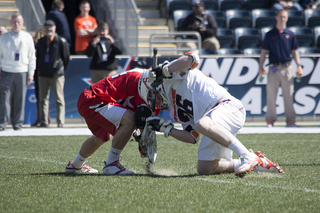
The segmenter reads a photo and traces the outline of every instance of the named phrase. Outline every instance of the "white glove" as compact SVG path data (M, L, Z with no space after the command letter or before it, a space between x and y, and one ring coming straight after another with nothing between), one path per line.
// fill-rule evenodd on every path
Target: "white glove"
M146 119L147 124L150 126L151 126L152 130L156 131L163 132L165 137L167 138L170 134L174 126L172 122L165 119L154 116L151 116Z

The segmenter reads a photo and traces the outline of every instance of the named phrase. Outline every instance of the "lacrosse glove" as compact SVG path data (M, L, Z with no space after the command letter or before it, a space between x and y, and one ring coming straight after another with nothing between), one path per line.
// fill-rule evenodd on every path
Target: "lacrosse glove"
M135 130L132 135L133 135L134 139L135 137L136 142L138 142L138 148L142 159L143 158L144 158L148 156L147 151L147 147L142 144L141 137L141 133L139 129L137 130Z
M166 61L162 64L161 64L155 68L152 69L150 73L149 71L149 78L152 87L156 87L160 85L163 81L164 78L169 78L173 75L169 72L168 66L169 62L167 61Z
M165 119L154 116L146 118L146 123L147 121L148 126L151 126L152 130L156 131L163 132L165 137L168 138L174 126L172 122Z

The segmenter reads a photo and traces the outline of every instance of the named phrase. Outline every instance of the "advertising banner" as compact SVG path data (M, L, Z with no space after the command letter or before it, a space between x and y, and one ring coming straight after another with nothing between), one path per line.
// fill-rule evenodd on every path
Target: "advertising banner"
M246 109L248 117L264 117L266 110L266 89L267 77L260 83L258 74L259 64L259 58L245 57L225 57L221 58L207 57L202 59L198 68L207 75L213 78L234 96L242 101ZM295 82L294 89L294 106L297 116L311 116L320 115L320 61L318 57L301 57L301 63L304 67L304 73L301 82ZM91 84L90 70L89 67L91 59L87 58L73 58L66 72L65 79L65 88L64 86L66 109L66 118L81 118L77 110L77 101L81 92ZM152 66L152 58L148 57L144 58L139 58L126 57L122 58L118 58L118 73L128 70L135 67L141 67L148 68ZM25 123L30 124L36 121L35 111L36 109L36 102L34 94L34 88L31 84L28 88L26 103L26 108ZM284 116L284 104L280 86L277 99L277 112L278 116ZM56 116L55 102L52 92L50 98L50 117L55 118ZM162 63L166 60L172 61L177 58L159 57L157 63ZM159 115L169 119L168 112L164 111ZM297 69L295 62L292 63L293 70ZM267 58L264 65L269 63ZM268 66L264 69L268 72Z

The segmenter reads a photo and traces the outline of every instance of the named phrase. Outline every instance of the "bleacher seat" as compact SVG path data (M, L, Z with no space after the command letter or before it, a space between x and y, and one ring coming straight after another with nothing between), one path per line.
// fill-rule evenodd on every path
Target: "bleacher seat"
M243 51L244 55L260 55L261 51L261 49L259 48L245 48Z
M287 10L288 14L288 16L287 27L300 26L300 27L304 26L304 24L303 13L301 11L293 10Z
M176 10L192 10L193 6L192 4L192 0L166 0L166 4L167 18L173 18L173 12Z
M218 10L218 4L216 0L201 0L204 4L206 10ZM198 1L200 0L192 0L193 4Z
M235 31L235 37L236 47L241 50L245 49L246 48L259 48L261 43L260 38L259 30L254 28L236 28Z
M254 9L269 9L271 8L270 1L268 0L244 0L243 3L243 8L249 11L253 10Z
M224 11L232 9L240 9L244 8L242 6L242 0L218 0L218 6L221 11Z
M226 20L226 24L230 29L234 29L238 27L251 27L252 25L251 16L249 11L241 10L229 10L225 11Z
M320 10L306 9L304 11L305 25L306 27L313 28L317 26L320 26Z
M266 33L272 29L272 27L263 27L265 28L261 28L260 31L260 39L262 43L264 39Z
M275 18L276 12L272 10L260 9L255 9L251 11L252 19L252 26L258 29L260 29L264 27L274 27L276 24L276 20Z
M314 45L318 48L320 48L320 26L318 27L316 27L313 29L314 33Z
M234 48L235 46L235 42L233 30L229 29L225 29L219 28L217 30L217 34L216 38L217 38L220 44L220 48Z
M235 55L242 54L242 51L240 50L229 48L222 48L218 50L218 55Z
M219 28L225 28L226 26L226 21L224 12L216 10L206 10L206 12L214 17L216 21Z
M310 47L300 47L302 48L298 48L299 55L314 54L320 54L320 49L318 49Z
M312 47L314 42L314 37L313 32L311 28L303 27L289 27L288 29L294 32L295 35L297 39L299 47Z
M174 26L174 30L177 31L182 30L180 29L184 19L189 15L193 13L193 10L175 10L173 13L173 20Z

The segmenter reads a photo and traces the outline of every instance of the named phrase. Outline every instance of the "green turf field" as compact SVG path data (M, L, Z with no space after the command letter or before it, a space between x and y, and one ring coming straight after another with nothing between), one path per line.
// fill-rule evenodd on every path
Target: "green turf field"
M130 142L122 153L122 164L127 168L137 172L136 176L106 176L102 174L103 161L107 159L110 143L104 144L89 160L88 165L98 169L100 173L95 175L69 175L64 173L64 169L69 160L73 160L87 136L12 137L0 137L0 212L4 213L21 212L148 212L288 212L320 212L320 134L243 134L237 136L247 148L264 152L268 158L278 163L283 167L285 174L259 174L252 172L248 173L244 178L239 178L232 174L227 174L212 176L200 176L196 174L197 154L198 145L191 145L178 142L171 138L165 140L163 136L158 136L158 154L155 164L148 169L147 159L140 157L136 142Z

